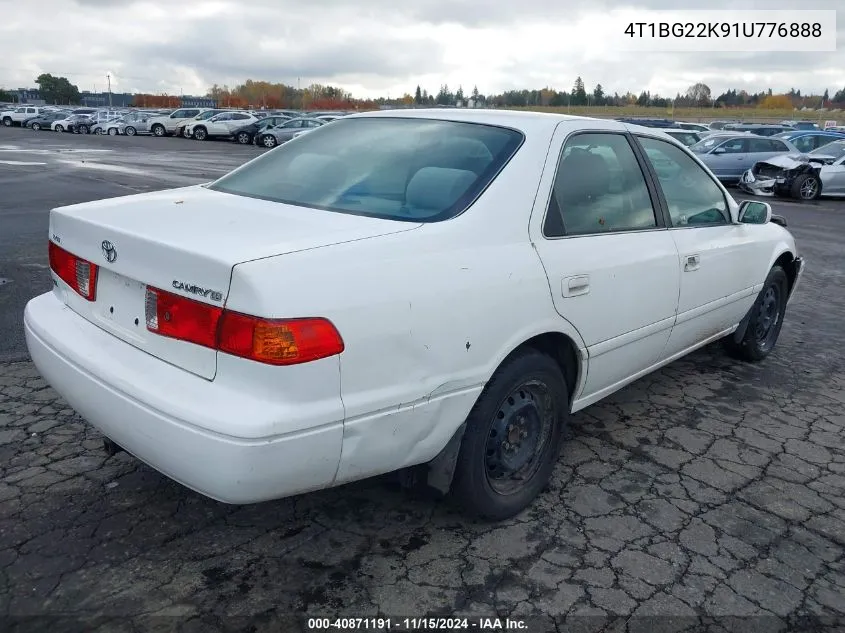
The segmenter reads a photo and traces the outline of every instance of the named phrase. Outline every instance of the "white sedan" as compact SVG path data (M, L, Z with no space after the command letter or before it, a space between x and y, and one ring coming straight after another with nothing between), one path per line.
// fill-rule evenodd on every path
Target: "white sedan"
M692 153L660 131L612 121L525 112L417 110L364 113L343 118L263 155L210 184L54 208L49 217L49 256L54 288L25 307L25 331L31 357L47 381L86 419L116 444L185 486L224 502L242 504L294 495L392 471L409 473L456 499L464 511L495 520L519 513L542 491L552 473L569 416L702 345L721 339L732 355L750 361L762 361L773 349L804 265L793 238L765 202L738 203Z

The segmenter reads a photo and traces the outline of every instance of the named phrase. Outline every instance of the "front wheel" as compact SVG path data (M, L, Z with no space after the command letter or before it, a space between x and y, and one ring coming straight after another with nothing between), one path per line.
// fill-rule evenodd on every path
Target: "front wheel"
M64 127L61 125L56 125L54 129L55 129L56 132L64 132Z
M202 141L206 140L207 136L207 131L203 128L197 128L193 130L193 138L196 140Z
M131 136L137 135L136 134L136 130L135 128L131 126L127 126L124 131L126 135Z
M7 127L11 127L13 122L11 118L12 117L4 117L2 121L3 125Z
M78 127L78 132L81 134L88 134L90 130L88 126L86 125L82 125Z
M118 129L113 127L108 129L108 135L109 135L113 136L118 135Z
M36 131L40 131L41 129L41 125L37 123L32 123L30 127L31 127L32 130Z
M766 358L775 347L782 325L788 298L789 284L786 273L782 267L776 265L771 270L755 302L750 309L747 327L741 341L737 344L733 334L724 339L724 346L730 355L741 360L752 362L758 362Z
M155 124L151 130L154 136L159 137L164 137L166 133L164 126L160 124Z
M794 181L791 188L791 194L793 198L804 200L814 200L819 198L821 194L821 182L818 176L814 174L803 174Z
M236 139L239 144L248 144L252 141L250 133L245 132L241 132L237 135Z
M563 373L554 359L538 351L527 350L510 357L494 374L468 416L450 493L461 509L471 514L492 520L506 519L525 509L540 493L548 483L560 450L561 440L569 415L568 392Z
M275 137L271 135L267 135L263 137L262 142L263 145L268 148L272 148L276 146L277 143Z

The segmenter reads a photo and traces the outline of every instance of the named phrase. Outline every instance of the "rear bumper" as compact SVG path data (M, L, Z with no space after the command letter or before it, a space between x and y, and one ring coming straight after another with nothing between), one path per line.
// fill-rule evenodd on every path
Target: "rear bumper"
M228 503L243 504L284 497L332 485L339 464L343 430L342 419L303 430L261 438L242 430L267 426L267 417L289 415L291 408L277 407L257 395L240 392L233 399L224 387L177 368L131 346L86 321L64 305L52 292L29 301L25 311L25 333L30 355L44 378L83 418L131 454L180 483L207 496ZM231 434L205 428L210 420L221 419L231 419ZM279 427L288 426L289 420L280 420Z

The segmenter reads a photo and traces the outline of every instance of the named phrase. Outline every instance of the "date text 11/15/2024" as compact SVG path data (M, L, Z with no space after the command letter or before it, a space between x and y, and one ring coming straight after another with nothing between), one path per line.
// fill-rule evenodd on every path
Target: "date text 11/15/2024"
M367 618L307 618L307 629L311 631L371 631L375 632L400 631L460 631L464 630L487 631L524 631L528 633L528 627L525 621L511 618L415 617L392 618L382 617L371 617Z

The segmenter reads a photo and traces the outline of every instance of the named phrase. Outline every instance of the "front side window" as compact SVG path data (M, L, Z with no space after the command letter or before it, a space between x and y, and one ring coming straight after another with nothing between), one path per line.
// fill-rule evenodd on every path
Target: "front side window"
M643 148L656 173L667 204L673 227L712 225L721 225L729 223L730 215L723 191L701 166L683 150L672 144L661 140L640 136L639 141Z
M654 209L642 171L627 138L623 134L603 133L576 134L567 140L560 157L543 229L544 235L551 237L592 234L653 228L657 226Z
M718 149L724 150L724 153L744 153L748 151L748 143L747 139L738 139L731 139L719 145Z
M298 206L402 221L433 222L449 219L462 212L482 192L521 145L523 136L515 130L488 125L414 118L371 117L344 120L305 135L291 143L269 152L209 185L212 190Z
M793 144L800 152L805 153L810 151L817 147L817 142L818 138L809 135L791 139Z

